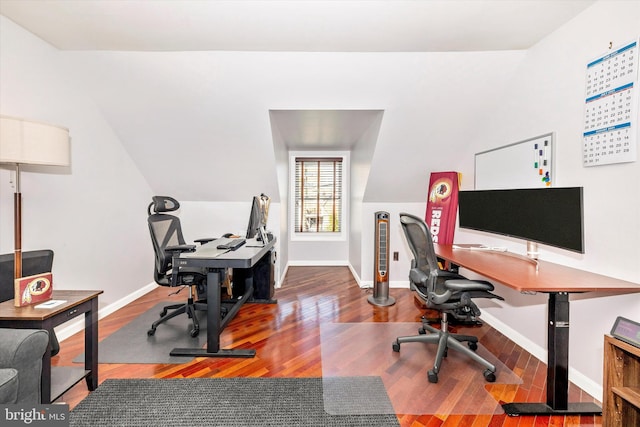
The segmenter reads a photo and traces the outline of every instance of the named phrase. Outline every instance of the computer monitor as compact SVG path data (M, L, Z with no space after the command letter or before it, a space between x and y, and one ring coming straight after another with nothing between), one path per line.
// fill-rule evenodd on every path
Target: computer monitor
M270 198L263 193L259 196L254 196L248 225L247 229L246 238L258 238L258 240L263 240L263 236L266 236L266 227L270 202Z
M459 227L523 239L581 253L584 253L583 225L583 187L552 188L460 191L458 195L459 219Z

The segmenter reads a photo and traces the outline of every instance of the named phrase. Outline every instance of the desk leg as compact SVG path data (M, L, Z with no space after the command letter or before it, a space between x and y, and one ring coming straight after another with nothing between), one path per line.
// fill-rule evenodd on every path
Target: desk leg
M217 357L226 357L249 358L254 357L257 351L253 350L233 349L226 350L220 348L219 336L223 329L221 323L221 288L223 269L210 269L207 275L207 349L185 348L175 348L170 353L171 356Z
M85 313L85 370L89 371L89 373L85 379L89 390L92 391L96 389L98 385L98 299L94 297L91 301L91 309Z
M550 293L548 304L548 338L547 342L548 354L547 379L547 405L555 409L566 410L568 406L568 390L569 386L568 375L568 370L569 316L569 302L567 293Z
M551 292L548 298L548 351L547 374L547 398L546 403L511 403L502 405L507 415L573 415L598 415L602 413L601 407L594 403L588 402L568 403L568 396L569 382L568 378L569 332L569 295L565 292Z
M42 359L41 384L41 404L47 404L51 403L52 368L51 365L51 346L49 342ZM47 330L51 336L53 332L53 327L50 319L47 319L38 327Z

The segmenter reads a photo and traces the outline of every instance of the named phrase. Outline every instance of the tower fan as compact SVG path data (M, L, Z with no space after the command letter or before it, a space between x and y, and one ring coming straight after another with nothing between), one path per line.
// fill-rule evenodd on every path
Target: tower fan
M373 294L368 297L368 302L374 305L381 306L389 306L395 304L395 299L389 296L389 283L388 279L389 267L389 213L380 211L375 213L375 238L374 261L374 281Z

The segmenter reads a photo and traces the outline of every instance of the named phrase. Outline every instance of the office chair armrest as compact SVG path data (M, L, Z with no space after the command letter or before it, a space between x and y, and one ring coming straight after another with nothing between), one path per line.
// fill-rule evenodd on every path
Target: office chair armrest
M196 246L197 245L191 245L183 244L185 245L180 245L168 246L164 248L165 252L179 252L177 253L186 252L190 252L195 250Z
M216 238L202 238L194 240L197 243L202 244L200 245L207 243L211 241L216 240Z
M465 280L447 280L444 284L446 288L451 290L460 292L469 291L490 291L494 289L494 286L490 283L485 281Z
M424 286L426 286L428 280L428 276L425 272L418 268L411 268L409 276L410 280L412 283L421 284Z

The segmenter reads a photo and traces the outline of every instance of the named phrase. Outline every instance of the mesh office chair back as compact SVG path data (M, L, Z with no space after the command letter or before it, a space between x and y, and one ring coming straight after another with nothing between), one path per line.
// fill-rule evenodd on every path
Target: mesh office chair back
M422 276L420 281L413 273L410 282L414 290L427 300L429 292L441 293L445 291L443 286L444 280L438 280L438 276L444 276L448 279L458 278L465 279L463 277L450 272L441 270L437 261L437 257L430 232L425 222L421 219L410 214L402 213L400 219L407 242L413 254L412 269L416 268L425 273L426 277Z
M155 263L154 280L159 284L166 286L171 285L166 274L172 267L172 254L164 249L168 247L186 244L182 232L179 218L162 212L167 212L176 211L180 206L177 200L164 196L154 196L153 201L149 206L148 211L149 215L148 222L155 255Z
M189 295L186 303L168 305L163 308L159 319L155 321L147 332L148 336L153 336L160 324L178 315L186 313L191 320L192 327L189 334L193 337L199 335L199 322L196 314L196 310L203 311L207 309L206 303L195 301L193 294L193 287L197 288L198 294L205 294L206 278L206 271L199 269L173 269L172 260L174 255L195 249L195 245L186 245L184 239L179 218L164 212L176 211L180 206L177 200L166 196L154 196L148 208L148 223L155 255L154 281L161 286L187 286L189 290Z

